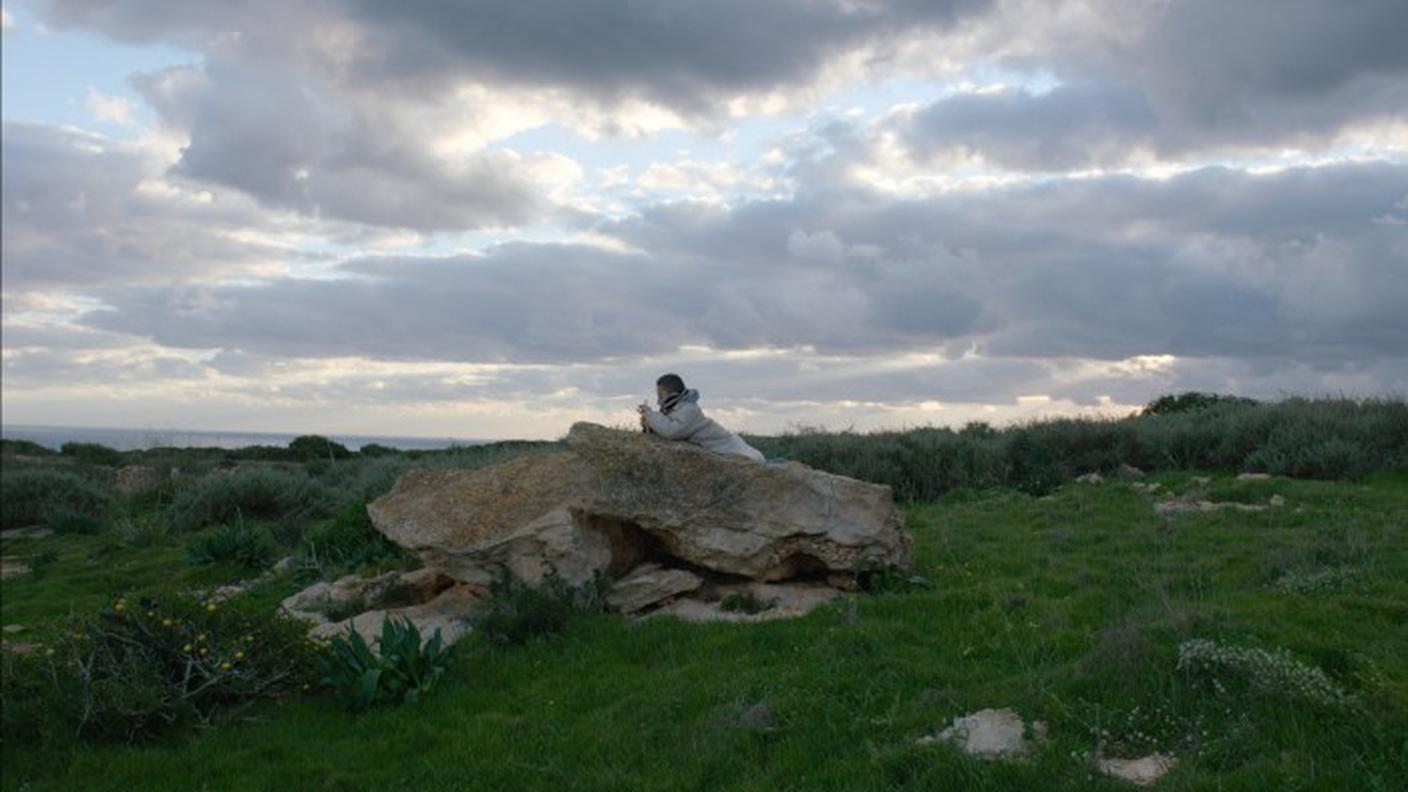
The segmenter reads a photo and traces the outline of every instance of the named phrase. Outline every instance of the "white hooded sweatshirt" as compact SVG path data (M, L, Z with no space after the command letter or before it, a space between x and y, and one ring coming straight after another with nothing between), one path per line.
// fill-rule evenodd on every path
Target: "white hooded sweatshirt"
M759 463L766 461L763 454L749 445L741 438L704 415L697 403L699 396L697 391L690 389L682 393L668 412L650 411L645 413L646 424L654 433L668 440L685 440L719 454L737 454Z

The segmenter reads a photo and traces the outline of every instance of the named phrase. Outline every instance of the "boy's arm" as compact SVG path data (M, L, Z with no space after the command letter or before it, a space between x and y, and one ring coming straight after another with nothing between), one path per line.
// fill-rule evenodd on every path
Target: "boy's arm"
M692 404L686 404L678 408L668 415L657 411L650 411L643 414L648 428L656 434L669 440L683 440L693 433L699 411L698 407Z

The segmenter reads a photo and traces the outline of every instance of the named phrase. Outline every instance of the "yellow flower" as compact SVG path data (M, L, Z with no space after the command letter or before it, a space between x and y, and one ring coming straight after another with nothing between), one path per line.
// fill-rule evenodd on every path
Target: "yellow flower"
M150 618L155 616L155 611L151 611L149 610L146 615Z
M239 659L243 659L245 653L241 652L236 652L234 656L237 660Z
M301 685L301 690L306 691L310 689L310 685L306 683L305 683ZM52 649L51 652L52 654Z
M201 656L205 656L209 654L209 650L206 648L201 648L200 651Z
M212 613L217 610L217 606L213 603L206 605L206 611Z
M173 625L173 621L169 618L162 621L162 625L166 627L170 627Z
M186 652L191 652L193 648L191 644L188 643L183 646L182 650Z
M221 670L225 671L229 671L232 667L230 663L226 662L221 664Z
M125 604L120 601L114 605L114 612L123 612L125 609Z
M248 642L253 642L255 637L251 634L245 636L245 641Z

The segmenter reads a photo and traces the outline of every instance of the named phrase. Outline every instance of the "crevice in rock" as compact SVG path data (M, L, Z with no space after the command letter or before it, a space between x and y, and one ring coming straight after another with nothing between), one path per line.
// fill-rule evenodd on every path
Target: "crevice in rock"
M634 568L644 563L656 563L662 566L678 566L678 559L669 554L663 543L636 523L609 515L595 514L580 510L572 510L573 518L582 529L598 533L605 537L610 547L611 559L605 572L606 577L613 580L618 579Z
M825 582L832 572L824 561L814 555L799 552L791 554L782 560L780 566L784 569L780 579L791 581L806 582Z

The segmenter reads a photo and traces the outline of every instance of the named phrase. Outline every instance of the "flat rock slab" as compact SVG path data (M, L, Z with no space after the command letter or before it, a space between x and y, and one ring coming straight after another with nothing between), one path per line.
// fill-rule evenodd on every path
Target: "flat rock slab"
M430 601L422 604L399 608L369 610L344 620L319 624L310 631L311 637L323 640L331 639L335 635L347 633L349 628L360 634L374 653L380 653L379 640L384 623L389 618L407 619L418 628L423 643L430 640L438 629L444 646L451 645L472 632L471 623L482 607L483 594L472 586L457 585L443 591Z
M1168 772L1177 766L1178 760L1174 756L1162 754L1153 754L1137 759L1102 758L1098 760L1098 767L1103 773L1140 786L1148 786L1157 782Z
M648 617L669 616L692 622L761 622L800 617L820 606L843 596L843 592L828 586L812 583L790 583L768 584L755 583L718 587L719 599L706 600L686 597L674 600L650 612ZM750 596L753 602L766 606L755 612L740 609L730 610L725 608L725 602L730 594Z
M970 755L987 760L1018 760L1027 758L1038 741L1046 738L1045 722L1036 721L1031 725L1029 738L1027 725L1020 716L1010 709L985 709L969 715L956 717L951 725L937 735L920 738L919 743L946 742L954 745Z
M664 568L654 564L642 564L616 582L606 599L608 605L623 613L634 613L666 600L698 589L704 582L702 578L686 570Z

